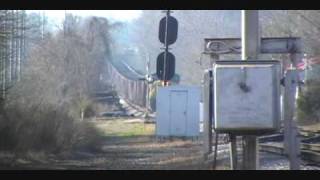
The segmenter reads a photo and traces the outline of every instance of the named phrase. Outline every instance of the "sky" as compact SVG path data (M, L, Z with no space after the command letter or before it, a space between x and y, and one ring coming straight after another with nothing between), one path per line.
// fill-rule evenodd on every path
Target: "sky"
M94 16L105 17L111 20L118 21L128 22L137 18L141 15L142 11L140 10L28 10L27 13L31 13L33 12L40 13L44 13L44 15L48 17L50 21L52 21L56 24L60 24L64 20L65 12L69 13L83 17L90 16Z

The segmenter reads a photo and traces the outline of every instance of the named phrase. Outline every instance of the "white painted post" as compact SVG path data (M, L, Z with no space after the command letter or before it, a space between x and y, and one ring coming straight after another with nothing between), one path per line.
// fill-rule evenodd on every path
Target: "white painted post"
M245 60L257 60L260 52L260 47L259 24L259 17L258 10L242 10L242 46L242 59ZM258 148L258 144L257 137L255 136L244 136L243 139L244 143L243 144L243 169L249 170L253 170L258 169L259 165Z
M260 52L260 43L259 22L259 17L258 10L242 10L241 19L242 17L242 27L241 25L242 30L241 39L241 45L242 51L241 55L243 60L257 60Z

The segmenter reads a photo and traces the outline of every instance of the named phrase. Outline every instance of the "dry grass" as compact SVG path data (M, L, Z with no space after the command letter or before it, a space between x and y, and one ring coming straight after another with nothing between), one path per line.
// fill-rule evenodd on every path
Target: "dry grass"
M102 134L102 138L99 144L99 150L95 151L84 149L71 152L62 156L47 158L46 157L31 155L38 161L30 161L27 159L21 159L13 164L15 165L9 168L36 169L111 169L124 170L137 169L137 170L146 169L208 169L208 164L204 163L202 157L202 147L200 141L185 140L179 139L159 141L158 142L154 135L155 129L155 124L144 124L140 119L114 119L116 120L92 121L89 123L94 127L98 128ZM9 166L0 164L0 168Z
M320 123L314 123L306 125L301 125L301 126L304 130L311 131L320 131Z
M138 121L131 121L124 119L116 119L112 120L107 120L105 121L101 120L92 122L97 125L95 126L101 131L104 136L118 136L122 137L124 136L128 137L133 136L144 136L153 135L155 131L155 125L153 124L145 124Z

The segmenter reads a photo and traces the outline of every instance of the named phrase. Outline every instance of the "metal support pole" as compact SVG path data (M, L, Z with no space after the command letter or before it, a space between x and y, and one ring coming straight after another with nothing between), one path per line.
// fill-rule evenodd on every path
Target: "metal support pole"
M204 119L203 126L204 154L204 158L207 159L208 155L212 153L212 147L213 123L213 100L213 74L212 69L213 65L216 60L219 60L219 55L211 55L210 60L209 70L206 70L205 76L204 77L203 106L204 117L202 118ZM213 161L213 166L215 166L216 160ZM215 154L215 159L216 159L217 155L218 154ZM218 153L217 152L215 149L215 153ZM217 134L215 134L216 136L217 138Z
M257 60L260 52L260 42L261 44L259 29L259 17L258 10L242 10L241 18L242 18L242 36L241 40L242 46L241 44L242 52L242 59L245 60Z
M252 135L249 136L247 135L243 137L243 169L246 170L257 170L258 168L259 164L258 157L259 159L258 152L258 141L256 136Z
M231 169L233 170L237 170L238 166L237 168L238 165L237 154L237 148L236 135L232 134L230 134L230 157Z
M285 153L288 155L290 163L290 170L299 170L300 168L300 141L298 135L298 131L296 123L293 120L295 108L295 98L296 90L298 82L298 78L297 71L295 70L287 70L285 78L285 83L284 104L284 145Z
M203 94L203 105L204 109L203 110L204 114L203 119L203 131L204 159L208 160L208 155L212 153L212 92L211 94L212 88L212 72L211 70L207 70L204 75Z
M218 148L219 140L219 134L217 133L215 133L215 145L214 154L214 158L213 165L214 169L216 169L217 163Z
M166 77L166 72L167 74L166 69L167 63L168 47L169 46L167 40L168 36L167 38L168 34L168 19L170 15L170 10L167 10L166 15L166 24L165 39L165 47L164 62L164 69L163 76L164 82L164 86L167 86L168 84L168 83L165 77Z
M245 60L256 60L258 59L258 55L260 52L260 48L259 25L259 17L258 10L242 10L242 46L242 59ZM243 144L243 169L253 170L258 169L259 165L258 150L258 146L257 137L255 136L244 136L243 139L244 143Z
M210 90L210 103L211 101L209 108L210 108L209 112L210 118L210 136L212 136L212 132L214 125L214 91L213 84L214 86L213 71L211 71L212 75L211 73ZM215 137L215 142L214 157L213 166L215 170L217 163L218 149L219 137L219 133L215 131L214 133ZM215 61L219 60L219 55L217 54L210 56L210 68L212 69L215 62Z

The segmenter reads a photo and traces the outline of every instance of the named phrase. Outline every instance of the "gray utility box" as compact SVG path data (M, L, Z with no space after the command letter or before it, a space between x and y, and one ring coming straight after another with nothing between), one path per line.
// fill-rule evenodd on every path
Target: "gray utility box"
M156 136L166 136L189 137L199 136L199 115L200 93L200 87L194 86L184 86L176 85L178 86L159 87L157 94L156 101Z
M216 131L221 132L235 133L236 132L247 134L258 134L272 131L276 131L279 129L281 116L280 111L280 83L281 69L279 61L264 61L217 61L213 68L213 111L214 127Z

